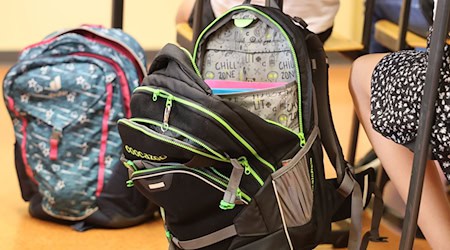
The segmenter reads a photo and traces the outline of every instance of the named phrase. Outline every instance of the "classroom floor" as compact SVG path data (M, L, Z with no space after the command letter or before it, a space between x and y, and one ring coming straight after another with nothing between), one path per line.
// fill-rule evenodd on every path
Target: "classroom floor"
M29 216L26 203L21 199L19 187L13 161L13 145L14 141L11 122L6 111L4 103L0 101L0 174L4 186L0 190L0 250L53 249L62 249L69 250L82 249L86 250L93 249L99 250L106 249L112 250L119 249L126 249L130 250L139 249L162 250L168 247L161 220L154 221L130 228L117 230L94 229L81 233L73 231L70 227L38 220ZM330 58L330 96L335 126L345 154L347 153L353 109L347 83L350 70L350 62L346 59L335 55ZM390 237L388 243L370 243L368 249L378 250L387 249L398 249L400 238L400 230L383 221L381 229L381 235ZM370 149L370 144L362 131L359 137L357 159L363 155ZM426 241L417 239L415 243L414 250L430 249ZM365 212L364 217L364 230L367 230L370 223L370 212ZM2 80L10 65L0 65L0 79ZM316 249L332 249L332 245L321 245ZM330 170L328 176L333 176ZM326 161L328 168L330 164Z

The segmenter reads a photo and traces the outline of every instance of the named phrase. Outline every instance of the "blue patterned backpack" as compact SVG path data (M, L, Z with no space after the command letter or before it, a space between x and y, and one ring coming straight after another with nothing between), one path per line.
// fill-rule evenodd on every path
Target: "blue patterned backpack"
M94 226L116 228L130 226L143 222L151 216L156 207L151 204L136 191L126 187L127 171L120 163L121 143L116 124L118 119L130 116L130 93L139 83L146 74L146 60L144 52L136 40L119 29L109 29L85 25L74 29L53 33L40 42L24 49L17 64L12 67L4 79L4 98L13 122L16 140L15 150L16 166L23 199L30 202L30 212L32 216L42 219L73 224L80 231Z

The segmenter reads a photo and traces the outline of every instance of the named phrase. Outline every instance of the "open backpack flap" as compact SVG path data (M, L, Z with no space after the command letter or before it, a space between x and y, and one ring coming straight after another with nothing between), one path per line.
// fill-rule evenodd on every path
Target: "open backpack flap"
M9 71L4 80L4 98L13 122L16 139L15 152L16 166L23 199L30 202L30 214L38 218L68 224L75 224L76 229L81 231L93 227L119 228L139 224L149 219L156 207L139 193L126 188L127 171L123 169L120 159L121 144L115 121L131 114L129 104L131 92L146 74L146 60L142 48L133 38L120 30L84 25L73 29L53 33L40 42L25 48L22 52L17 63Z
M345 161L333 125L329 108L327 79L328 75L326 57L321 43L317 36L307 30L302 19L288 17L278 9L245 4L233 8L208 26L200 35L191 58L189 52L171 44L166 45L157 56L141 86L134 90L131 101L132 118L119 120L119 130L123 143L123 160L134 186L150 200L163 208L167 235L172 247L179 249L311 249L324 242L331 229L331 222L351 217L356 224L350 235L349 249L357 249L361 244L361 229L358 225L363 207L368 204L373 188L369 183L374 183L373 168L355 176ZM327 180L324 172L322 146L324 146L337 172L337 179ZM364 183L365 199L363 203L359 182ZM379 232L375 228L367 238L375 239Z

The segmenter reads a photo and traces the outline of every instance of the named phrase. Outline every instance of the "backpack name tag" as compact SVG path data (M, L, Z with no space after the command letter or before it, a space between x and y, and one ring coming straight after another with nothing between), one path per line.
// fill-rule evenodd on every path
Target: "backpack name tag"
M158 183L150 184L148 185L149 189L153 190L156 189L164 188L165 187L165 183L164 182L160 182Z

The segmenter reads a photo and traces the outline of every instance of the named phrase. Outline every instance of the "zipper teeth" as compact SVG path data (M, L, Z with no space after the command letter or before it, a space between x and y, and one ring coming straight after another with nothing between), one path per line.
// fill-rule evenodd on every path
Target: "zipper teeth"
M227 158L216 151L212 149L208 146L202 142L186 133L183 131L173 127L169 126L168 129L181 135L193 141L206 149L218 157L224 160L227 160L228 162ZM132 118L129 120L145 123L152 124L158 126L162 126L162 124L156 121L148 119L138 118Z
M223 14L218 18L217 18L204 29L200 34L196 42L194 47L193 54L191 58L193 61L193 65L198 69L195 60L197 54L199 43L201 39L210 28L223 17L229 13L236 10L243 9L250 10L259 14L267 19L279 29L288 42L290 46L291 53L293 54L297 77L298 86L299 112L299 133L304 137L303 125L302 118L302 111L301 102L302 98L301 93L301 89L300 72L298 62L296 59L297 57L295 50L290 40L288 35L284 29L273 19L269 16L263 12L253 7L247 6L240 6L232 8ZM302 141L305 139L301 139Z
M81 29L85 30L94 34L100 37L113 42L124 48L127 52L131 54L131 56L135 62L139 65L139 68L144 78L146 74L146 67L141 61L139 57L130 46L129 46L120 40L115 38L111 36L106 35L91 29L87 29L82 27ZM124 55L129 58L130 58L128 55Z
M87 52L76 52L68 55L73 55L93 58L104 62L112 66L116 73L118 73L118 78L121 98L124 104L124 110L127 117L131 117L131 113L130 102L131 96L129 88L130 88L127 77L126 79L126 74L124 70L119 64L112 59L99 54Z
M212 167L210 169L217 175L222 178L226 180L227 181L229 181L229 177L226 176L218 171L216 168Z
M169 166L165 167L160 167L144 170L139 170L133 173L131 177L132 180L136 180L155 176L163 174L178 173L190 174L200 179L219 190L222 192L225 192L227 186L228 185L221 180L215 177L196 169L192 168L187 168L180 166L177 167L173 166ZM165 170L168 169L168 171L160 172L151 174L139 176L133 176L139 174L144 174L148 172L156 171L161 170ZM242 197L246 199L250 203L251 198L246 194L241 191L243 195ZM211 182L208 178L222 186L222 187L217 186L216 184Z
M147 135L158 140L163 141L170 144L183 148L187 150L206 157L219 161L224 162L230 162L226 159L219 158L217 157L203 152L189 144L184 144L171 140L168 139L156 133L152 133L141 128L129 122L128 120L124 119L120 119L118 122L137 130L138 130Z
M271 124L275 125L288 131L294 134L298 137L300 141L302 140L301 136L297 133L295 132L291 129L290 128L283 125L274 121L267 119L265 119L265 121Z
M249 174L251 174L260 185L263 186L264 184L264 182L256 172L251 166L248 162L248 161L245 157L241 157L237 159L244 168L244 173L248 175Z
M173 96L174 100L180 103L193 108L202 112L206 114L211 117L217 121L224 127L248 149L258 160L269 168L273 173L276 169L268 162L260 156L258 154L242 137L221 118L216 114L193 102L185 100L179 97ZM142 86L135 89L135 92L140 92L140 91L153 93L157 91L164 93L167 91L161 90L157 90L153 88L146 86Z
M52 42L62 35L73 33L78 35L77 30L85 31L95 35L101 39L109 41L117 44L130 54L131 54L131 57L119 50L116 50L117 52L134 61L139 65L139 69L144 78L146 74L146 67L141 61L132 48L121 41L113 37L102 34L101 33L85 27L79 27L73 29L61 31L61 32L54 34L50 37L38 43L36 43L27 47L22 50L21 54L26 50L32 49L42 45L46 45ZM85 36L81 34L85 39L92 41L96 41L96 39ZM109 47L114 47L114 45L108 44ZM109 42L104 42L107 43Z

